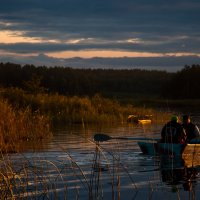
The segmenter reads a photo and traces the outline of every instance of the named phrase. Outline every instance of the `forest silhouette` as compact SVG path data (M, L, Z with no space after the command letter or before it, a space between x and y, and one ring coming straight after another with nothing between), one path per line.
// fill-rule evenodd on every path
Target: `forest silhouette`
M131 98L138 97L153 97L177 99L194 99L200 98L200 93L198 92L200 88L200 65L187 65L181 70L177 72L168 72L159 70L123 69L119 70L111 69L76 69L68 67L57 67L59 66L51 67L41 66L37 67L33 65L26 65L22 66L18 64L10 63L0 63L0 86L5 88L12 87L20 88L31 93L47 93L52 94L57 93L57 94L73 96L75 95L80 96L93 96L97 93L109 98L109 97L118 99L127 97Z

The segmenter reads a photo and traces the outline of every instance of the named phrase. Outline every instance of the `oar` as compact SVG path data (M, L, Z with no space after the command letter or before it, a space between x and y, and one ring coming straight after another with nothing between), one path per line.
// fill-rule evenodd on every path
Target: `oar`
M94 141L103 142L103 141L107 141L113 139L128 140L143 141L158 141L161 139L155 138L141 138L125 137L112 137L108 135L104 134L95 134L94 137Z

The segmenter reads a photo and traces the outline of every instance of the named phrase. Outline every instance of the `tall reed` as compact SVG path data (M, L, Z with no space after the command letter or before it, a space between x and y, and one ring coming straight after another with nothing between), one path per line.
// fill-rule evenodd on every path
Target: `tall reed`
M50 131L50 127L48 118L43 116L38 113L32 113L29 108L28 108L24 110L15 110L7 101L0 99L0 111L1 109L0 116L0 148L1 152L15 152L20 150L23 145L22 144L23 141L36 141L41 140L48 137L51 137L52 133Z

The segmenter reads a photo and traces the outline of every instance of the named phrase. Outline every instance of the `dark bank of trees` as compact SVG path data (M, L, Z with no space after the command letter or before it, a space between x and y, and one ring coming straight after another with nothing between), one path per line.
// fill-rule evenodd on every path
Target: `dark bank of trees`
M50 93L56 93L66 95L92 96L97 93L107 97L119 97L128 96L133 97L139 95L156 95L160 93L161 86L170 79L172 75L168 73L161 71L133 70L118 70L106 69L108 70L100 69L76 69L60 67L53 67L49 68L44 66L40 67L36 67L32 65L27 65L23 66L15 64L7 63L0 63L0 85L4 87L18 87L31 92L31 93L44 91Z
M143 70L135 69L131 70L93 69L76 69L61 67L53 67L49 68L45 66L37 67L33 65L26 65L22 66L17 64L7 63L0 63L0 85L3 87L17 87L32 93L39 93L43 92L48 93L56 93L64 95L90 96L94 96L94 94L98 93L106 97L116 97L114 98L133 97L154 96L168 98L200 98L199 88L200 90L200 65L185 66L181 71L174 73L169 73L164 71L148 70Z
M200 99L200 65L198 64L196 65L189 66L187 65L180 71L179 71L173 75L168 83L165 83L165 84L161 93L163 97L165 97L173 99Z

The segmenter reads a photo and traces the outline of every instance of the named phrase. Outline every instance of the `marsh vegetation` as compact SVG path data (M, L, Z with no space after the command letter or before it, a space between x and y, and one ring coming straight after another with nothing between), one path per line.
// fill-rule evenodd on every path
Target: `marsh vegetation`
M26 109L22 110L17 110L10 105L6 100L0 99L0 111L1 109L0 116L0 145L1 153L10 152L19 152L17 151L23 150L23 143L33 141L37 142L52 137L52 134L50 130L50 122L48 118L44 116L37 113L33 113L28 107Z
M82 124L84 127L88 124L104 124L123 123L127 123L127 119L130 114L140 115L153 115L152 119L155 121L159 121L164 120L161 112L150 108L136 107L132 105L121 105L118 101L109 99L96 95L90 98L89 97L67 96L55 94L31 94L26 92L21 89L16 88L2 89L0 94L1 120L0 128L1 132L1 149L3 152L8 151L19 151L22 143L26 141L36 141L51 137L51 128L58 126L65 126L71 124Z
M161 71L131 70L88 70L57 67L50 68L28 65L24 66L8 63L0 63L0 70L0 147L1 151L0 170L0 190L2 199L16 199L20 198L39 199L79 199L84 198L91 199L124 199L129 191L132 198L144 199L148 198L152 199L153 195L163 197L162 183L158 185L159 176L154 177L151 171L144 171L143 180L138 172L141 168L140 161L144 169L144 156L140 157L137 146L132 143L121 143L116 141L107 145L95 143L90 139L95 131L104 131L103 125L114 126L112 134L126 135L131 134L137 135L138 130L143 131L138 134L152 137L146 133L155 133L151 126L147 131L145 128L127 124L127 116L132 115L151 115L157 131L161 128L156 125L166 122L174 107L183 107L189 104L195 107L199 105L198 95L189 89L194 86L197 91L199 86L196 74L198 74L200 67L196 65L191 67L187 66L179 73L169 73ZM76 131L65 131L64 136L59 143L49 140L48 146L53 149L47 151L44 157L41 152L37 152L37 147L45 144L48 140L53 138L52 128L67 126L80 125L82 132L75 136L73 141L68 141ZM176 184L176 195L180 197L185 195ZM118 124L125 124L126 128L116 129ZM178 84L174 88L175 80L179 80L182 84ZM95 129L89 130L88 125L95 125ZM28 145L30 151L24 151L24 147ZM157 172L157 164L153 170ZM171 198L171 192L166 192ZM142 184L137 180L145 181ZM29 152L36 151L33 155ZM150 168L155 165L151 163ZM189 101L189 97L194 98ZM145 161L149 162L149 157ZM151 180L152 176L156 179Z

